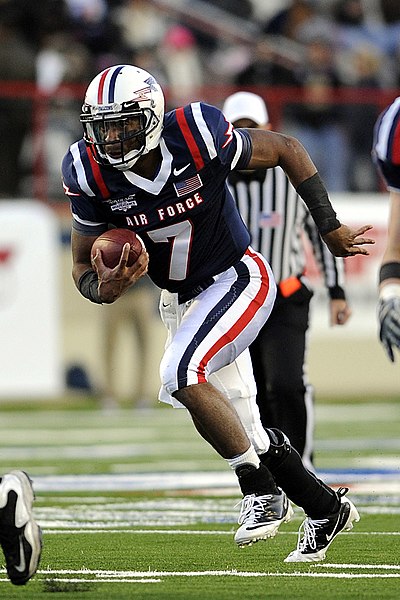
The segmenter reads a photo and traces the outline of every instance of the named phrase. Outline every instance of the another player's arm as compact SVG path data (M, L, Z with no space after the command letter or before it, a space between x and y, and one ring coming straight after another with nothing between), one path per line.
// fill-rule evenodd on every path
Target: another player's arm
M400 263L400 191L390 191L390 207L388 227L387 245L382 260L382 265L393 262ZM393 277L385 278L383 282L381 282L381 287L382 287L390 283L400 283L400 272Z
M79 290L79 282L82 276L89 271L94 271L91 262L91 250L93 243L97 236L86 236L80 234L73 230L71 237L71 245L73 265L72 268L72 276L76 286Z
M374 240L362 237L365 232L371 229L372 225L366 225L354 230L338 221L336 214L330 202L327 191L321 179L313 162L303 146L296 138L274 132L255 129L247 129L252 141L252 153L247 168L251 169L281 166L306 204L325 242L334 256L348 257L357 254L369 254L367 250L359 245L373 244Z
M121 260L115 268L111 269L104 265L100 251L92 260L91 255L91 249L96 236L84 236L73 230L71 239L73 266L72 275L76 286L83 296L95 303L112 303L117 299L142 276L147 272L149 258L147 252L142 252L138 259L131 267L127 266L129 251L129 243L125 244L121 256Z
M382 260L379 276L379 298L378 311L380 326L380 339L391 361L395 361L393 349L395 347L400 348L400 192L394 191L390 191L390 207L387 244L385 250Z

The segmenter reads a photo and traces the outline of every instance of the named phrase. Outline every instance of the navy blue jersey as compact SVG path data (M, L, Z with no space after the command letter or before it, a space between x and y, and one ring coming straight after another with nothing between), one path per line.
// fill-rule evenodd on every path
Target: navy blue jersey
M99 235L111 225L134 230L143 240L149 255L149 275L156 285L172 292L187 292L236 263L243 255L250 242L250 237L226 184L227 174L237 166L246 166L250 156L250 142L247 134L234 130L217 108L203 103L194 103L166 113L160 146L162 157L160 168L153 180L146 179L130 171L122 171L97 164L90 149L82 139L71 145L63 161L62 170L65 192L70 198L74 229L82 235Z
M373 160L385 181L388 190L400 191L400 96L390 106L385 109L376 122L374 130L374 137L372 154Z

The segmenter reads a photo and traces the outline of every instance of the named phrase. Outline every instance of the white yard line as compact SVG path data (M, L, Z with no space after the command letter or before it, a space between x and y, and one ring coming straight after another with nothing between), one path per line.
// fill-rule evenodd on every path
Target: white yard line
M400 573L327 573L305 572L255 572L230 570L212 571L184 571L180 572L168 571L120 571L98 570L83 569L73 570L52 570L38 570L38 574L54 581L74 583L90 582L97 583L101 582L126 583L159 582L161 578L172 577L241 577L245 578L272 577L285 577L347 579L377 579L400 578ZM379 568L379 565L369 565L374 569ZM8 579L0 578L0 581L8 581ZM51 577L54 575L63 576L57 578ZM394 566L394 570L398 570L398 566ZM344 568L344 565L338 565L338 567ZM76 576L70 579L68 575ZM5 570L1 570L0 573L5 573ZM80 575L84 577L76 577Z
M146 530L132 529L119 529L97 528L92 529L78 528L70 529L66 527L65 529L52 529L44 528L45 535L55 534L59 535L66 534L100 534L104 533L111 534L136 534L141 535L148 534L171 535L200 535L233 536L233 531L213 530L170 530L150 529ZM364 532L352 531L350 532L342 532L341 535L362 536L400 536L400 532L376 532L366 531ZM285 531L279 530L279 536L286 535L295 536L299 535L297 531Z

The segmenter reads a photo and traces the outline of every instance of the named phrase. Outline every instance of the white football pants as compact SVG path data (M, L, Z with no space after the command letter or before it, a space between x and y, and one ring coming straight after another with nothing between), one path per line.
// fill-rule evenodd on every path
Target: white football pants
M208 381L228 398L236 410L247 434L258 454L266 452L269 446L269 439L261 423L256 398L256 388L248 346L255 338L271 312L276 294L276 285L270 268L264 257L249 248L237 264L215 277L214 283L189 302L178 304L178 295L165 290L161 292L160 305L161 318L168 331L164 355L160 364L161 389L158 398L177 408L183 406L171 395L177 390L187 386Z

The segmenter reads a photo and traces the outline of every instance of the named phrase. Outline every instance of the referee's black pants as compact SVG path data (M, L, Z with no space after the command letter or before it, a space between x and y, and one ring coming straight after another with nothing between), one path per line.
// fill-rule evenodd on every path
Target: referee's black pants
M269 428L274 427L282 430L289 438L291 443L303 458L307 467L312 465L314 421L312 388L305 379L305 367L306 335L309 324L309 311L312 292L302 283L302 287L289 297L283 297L279 291L271 315L256 339L250 346L250 350L257 387L257 401L263 426Z

